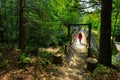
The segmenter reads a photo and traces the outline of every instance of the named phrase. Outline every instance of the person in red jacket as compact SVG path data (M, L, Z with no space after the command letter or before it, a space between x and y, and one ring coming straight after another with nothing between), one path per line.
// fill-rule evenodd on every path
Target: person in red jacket
M79 42L81 43L82 35L81 31L78 35Z

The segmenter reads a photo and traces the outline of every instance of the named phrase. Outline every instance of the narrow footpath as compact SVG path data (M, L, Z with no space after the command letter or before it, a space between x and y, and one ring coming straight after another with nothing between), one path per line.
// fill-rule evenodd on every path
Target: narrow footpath
M77 38L77 35L75 36L76 38L74 42L69 49L67 54L68 55L64 56L65 61L64 62L64 66L60 67L56 67L56 71L52 73L54 74L51 75L51 79L54 80L89 80L89 73L86 68L86 63L87 53L85 45L86 47L86 40L84 32L82 30L83 39L82 37L81 45L79 42Z

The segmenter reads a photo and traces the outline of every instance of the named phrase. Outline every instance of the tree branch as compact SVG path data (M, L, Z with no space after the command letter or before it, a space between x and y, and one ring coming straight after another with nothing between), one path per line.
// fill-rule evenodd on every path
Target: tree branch
M89 12L81 11L82 14L93 14L100 13L102 11L100 10L98 11L93 11Z
M100 6L100 4L96 3L97 4L89 5L91 6L81 8L77 7L72 7L74 8L81 9L79 10L83 9L87 9L95 6Z

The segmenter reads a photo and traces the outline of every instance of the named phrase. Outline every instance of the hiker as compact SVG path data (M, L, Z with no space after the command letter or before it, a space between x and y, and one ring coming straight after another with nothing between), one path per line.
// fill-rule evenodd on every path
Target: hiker
M81 31L78 35L79 42L81 43L82 35Z

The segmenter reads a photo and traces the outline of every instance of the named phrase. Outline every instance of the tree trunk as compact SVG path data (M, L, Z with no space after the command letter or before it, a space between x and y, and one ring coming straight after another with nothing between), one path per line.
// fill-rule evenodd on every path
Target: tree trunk
M25 30L24 23L23 10L23 0L18 0L19 8L19 48L23 50L25 49Z
M4 41L4 32L2 24L2 13L1 8L2 2L0 0L0 43L3 43Z
M102 0L102 4L101 17L101 25L100 40L100 45L99 49L100 47L99 52L99 63L107 66L111 66L111 58L112 54L111 45L111 20L112 6L112 0L106 1L108 0Z

